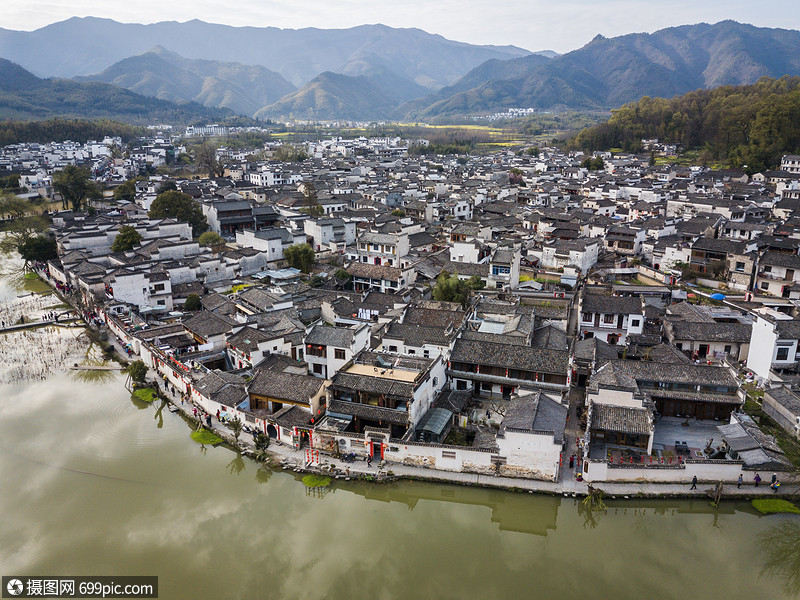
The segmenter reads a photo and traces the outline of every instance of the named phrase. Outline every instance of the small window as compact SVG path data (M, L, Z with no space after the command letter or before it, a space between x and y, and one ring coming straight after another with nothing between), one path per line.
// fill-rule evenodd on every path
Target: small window
M603 317L603 322L606 324L613 324L614 322L614 315L612 314L604 314Z
M334 355L335 359L340 360L345 360L345 350L343 349L335 349L334 351Z
M640 319L632 319L631 322L631 326L634 327L639 327L640 325Z
M675 344L675 345L678 350L682 350L682 344L683 343L679 342Z
M313 372L316 374L322 374L322 365L320 364L314 364L313 367Z
M456 457L456 452L454 451L442 451L442 458L445 459L455 459Z
M416 353L414 349L408 349L407 351L409 355L415 355L415 353Z
M780 347L777 349L776 360L779 361L785 361L788 359L789 347Z
M732 347L731 345L730 345L725 345L724 348L724 352L729 355L730 353L731 355Z
M760 285L760 287L763 291L764 290L768 289L769 285L770 284L766 281L762 281Z
M396 352L398 351L398 347L395 345L390 345L389 348L389 352Z
M740 272L744 271L745 265L745 263L743 262L739 262L737 261L735 265L735 270Z
M456 389L459 390L466 390L467 388L467 382L463 380L457 380L456 383Z
M764 265L763 271L767 273L771 272L771 266L769 265L765 266Z

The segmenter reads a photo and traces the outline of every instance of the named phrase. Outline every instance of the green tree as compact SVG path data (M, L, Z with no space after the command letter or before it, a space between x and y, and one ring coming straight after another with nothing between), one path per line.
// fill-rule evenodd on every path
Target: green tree
M53 176L53 189L62 196L62 208L66 209L69 205L73 211L79 211L87 198L97 193L96 187L90 179L91 175L87 168L79 167L72 165L68 165Z
M298 269L304 273L310 273L314 263L315 254L313 248L307 243L301 244L294 244L288 247L284 252L284 257L290 266Z
M238 444L239 437L243 429L244 424L240 418L237 416L228 422L228 426L231 430Z
M32 208L32 204L27 200L16 195L6 190L2 190L0 193L0 217L4 218L7 215L13 218L24 216L30 212Z
M450 302L458 302L466 309L471 291L470 285L466 281L459 279L457 272L450 275L445 271L440 274L434 287L432 293L433 299L437 301Z
M217 246L226 242L220 235L215 232L211 231L206 231L199 236L198 241L200 245L208 247Z
M135 199L136 189L136 182L144 178L137 177L126 181L114 189L113 198L117 201L132 201Z
M128 373L132 380L137 383L144 383L146 375L149 369L147 365L141 360L136 360L130 364L127 368Z
M184 304L184 311L197 311L202 309L202 303L200 297L196 294L193 293L188 295Z
M18 249L19 253L26 263L33 262L46 262L57 258L57 246L56 242L53 238L43 235L36 235L29 238L22 243Z
M160 194L167 191L176 191L178 190L176 182L173 180L169 179L162 182L157 189L157 193Z
M324 208L319 204L314 204L310 206L305 206L299 211L314 217L320 217L325 215Z
M344 268L340 268L335 270L334 275L335 278L341 280L345 280L349 281L352 277L350 273Z
M173 190L160 193L153 202L148 214L152 218L172 218L182 222L186 222L192 227L193 235L198 236L208 229L207 221L199 205L187 194Z
M3 231L6 235L0 239L0 251L6 252L23 249L31 238L43 235L49 230L50 224L46 219L38 215L27 215L17 217L5 225Z
M400 209L393 209L390 214L393 216L402 218L406 216L406 214L404 210Z
M141 242L142 238L141 234L132 226L128 225L122 225L111 246L112 252L123 252L131 250Z
M483 279L478 275L474 275L467 281L467 285L473 290L479 290L484 289L485 283Z

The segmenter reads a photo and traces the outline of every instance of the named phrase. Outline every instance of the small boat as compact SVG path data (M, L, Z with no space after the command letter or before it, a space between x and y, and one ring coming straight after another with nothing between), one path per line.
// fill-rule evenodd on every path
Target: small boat
M175 413L179 411L180 410L176 405L172 404L170 404L168 408L170 412Z

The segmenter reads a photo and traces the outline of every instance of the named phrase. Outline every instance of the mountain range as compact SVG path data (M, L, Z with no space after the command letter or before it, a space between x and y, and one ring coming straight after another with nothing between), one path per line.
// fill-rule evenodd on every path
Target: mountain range
M511 46L480 46L454 41L416 29L401 29L378 25L364 25L347 29L281 29L273 27L235 27L194 20L182 23L171 21L152 24L125 24L108 19L74 17L30 32L0 29L0 56L17 63L39 76L72 77L100 72L117 62L159 46L187 58L241 63L247 65L259 65L277 72L298 88L324 71L361 75L350 68L355 63L380 64L398 75L434 90L452 83L471 69L492 58L511 58L528 54L527 50Z
M280 74L260 66L250 66L237 63L185 58L160 46L156 46L150 51L124 59L110 66L96 75L75 77L80 81L99 81L115 85L148 96L179 102L194 101L214 108L228 108L237 113L251 116L257 111L295 90L295 86L284 79Z
M146 96L109 84L97 82L81 82L61 78L41 79L13 62L0 58L0 119L44 119L52 117L106 118L141 124L148 124L157 122L188 123L197 121L214 122L233 116L233 112L227 109L210 108L194 102L177 103Z
M667 28L651 34L640 33L611 38L599 36L581 48L560 56L548 51L533 53L511 46L477 46L453 41L415 29L396 29L377 24L337 30L234 27L191 21L185 23L165 22L150 25L124 24L106 19L74 18L30 32L0 30L0 55L41 76L75 77L85 86L91 81L112 84L144 96L179 102L186 111L192 102L260 118L437 121L468 115L491 113L513 107L611 109L646 96L672 97L695 89L755 83L759 78L800 74L800 31L762 28L732 21ZM63 93L66 79L51 80ZM0 77L0 100L7 84ZM133 97L119 96L123 105ZM90 107L95 113L104 107Z

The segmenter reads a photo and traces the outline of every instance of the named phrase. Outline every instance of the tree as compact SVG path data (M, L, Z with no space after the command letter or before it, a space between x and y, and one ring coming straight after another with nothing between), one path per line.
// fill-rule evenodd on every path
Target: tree
M196 155L196 163L200 171L208 174L209 179L222 175L223 169L216 156L216 146L205 141L197 148Z
M404 210L400 209L393 209L390 214L393 216L402 218L406 216L406 214Z
M193 293L188 295L186 300L184 304L184 310L189 311L197 311L202 309L202 305L200 297L196 294Z
M160 194L167 191L178 191L177 184L172 180L168 179L161 184L157 189L157 193Z
M345 280L349 281L352 277L352 276L346 269L342 268L335 269L334 276L335 278L341 280Z
M200 245L209 247L216 246L220 245L225 243L225 241L220 235L215 232L211 231L206 231L200 235L198 241Z
M306 152L289 144L283 144L273 152L273 159L282 162L301 162L309 158Z
M459 278L457 272L450 275L445 271L437 278L437 282L433 289L432 295L434 300L446 302L459 302L465 309L468 304L471 288L467 282Z
M601 170L605 168L605 164L602 158L598 157L594 158L590 157L581 162L581 167L586 168L591 171L597 170Z
M32 209L32 204L28 201L4 189L0 194L0 217L10 216L12 218L20 217L25 215Z
M43 216L34 215L17 216L13 221L7 223L3 230L6 235L0 239L0 251L4 252L17 251L25 247L29 240L37 236L43 235L50 229L50 223Z
M132 226L128 225L122 225L111 246L112 252L125 252L131 250L141 242L142 238L141 234Z
M128 366L127 370L129 375L134 382L140 384L144 382L147 373L149 368L143 361L139 360L133 362Z
M117 201L132 201L135 199L136 189L136 182L142 179L137 177L126 181L114 189L113 198Z
M228 422L228 426L231 430L237 442L242 431L244 425L241 419L237 416Z
M207 221L199 205L187 194L172 190L160 193L153 202L148 214L152 218L171 218L187 223L192 227L193 235L198 236L208 229Z
M55 174L53 178L53 189L60 194L62 198L62 208L66 209L69 205L75 213L80 210L87 197L97 194L96 186L90 180L90 171L86 168L78 167L74 165L69 165Z
M478 275L474 275L467 281L467 285L473 290L479 290L484 289L485 283L483 279Z
M27 262L45 262L57 258L57 247L56 242L53 238L42 235L36 235L25 240L18 249L19 254Z
M298 269L304 273L310 273L314 263L315 254L313 249L308 243L302 244L294 244L288 247L284 252L284 256L290 266Z

